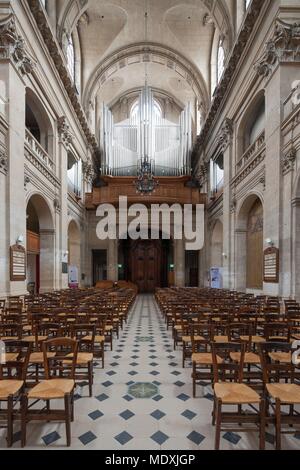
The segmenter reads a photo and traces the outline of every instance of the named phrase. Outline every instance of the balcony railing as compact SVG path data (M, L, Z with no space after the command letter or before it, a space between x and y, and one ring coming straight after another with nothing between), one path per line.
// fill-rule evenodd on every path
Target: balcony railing
M55 173L55 165L51 158L47 152L40 144L30 132L27 128L25 134L25 142L30 151L34 154L34 156L38 158L38 160L44 164L47 168L49 170L53 173Z
M238 172L243 169L252 158L255 155L264 147L265 141L265 131L263 131L258 137L253 144L251 144L238 162L237 165L237 172Z

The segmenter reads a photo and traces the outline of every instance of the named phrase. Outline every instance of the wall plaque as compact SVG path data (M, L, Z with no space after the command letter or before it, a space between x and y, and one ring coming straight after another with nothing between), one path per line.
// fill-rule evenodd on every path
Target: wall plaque
M268 248L264 251L264 282L269 283L278 283L279 281L279 252L278 248L272 247Z
M10 247L10 277L11 281L22 281L26 280L26 251L24 247L19 245L14 245Z

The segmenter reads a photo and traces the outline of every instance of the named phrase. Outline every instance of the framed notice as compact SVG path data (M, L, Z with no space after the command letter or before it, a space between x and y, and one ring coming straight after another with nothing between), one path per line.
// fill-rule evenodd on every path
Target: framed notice
M26 280L26 252L25 248L19 245L15 245L10 247L10 277L11 281L22 281Z
M269 283L278 283L279 281L279 252L278 248L272 247L268 248L264 251L264 282Z

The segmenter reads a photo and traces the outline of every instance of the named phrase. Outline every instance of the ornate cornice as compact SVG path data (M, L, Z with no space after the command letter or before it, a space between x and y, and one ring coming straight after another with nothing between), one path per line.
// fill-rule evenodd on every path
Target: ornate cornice
M294 170L296 159L297 153L295 148L293 146L286 154L282 156L281 165L283 175L285 175Z
M218 135L217 138L217 143L220 149L224 152L227 148L232 140L233 132L233 124L231 120L229 118L225 118Z
M80 102L72 80L66 67L63 56L58 43L53 35L52 31L45 16L43 9L39 0L28 0L29 7L35 19L40 32L43 38L57 70L69 97L77 117L79 121L88 143L95 151L95 159L99 156L98 145L95 137L90 130L88 124L85 114Z
M300 23L292 23L294 24L287 23L277 18L275 25L275 28L273 36L266 44L265 50L261 58L254 66L257 73L265 77L268 77L277 63L284 62L291 62L300 61Z
M7 153L4 149L0 148L0 172L6 174L7 174L8 170L8 157Z
M67 146L68 146L72 143L73 139L73 136L71 132L65 116L60 116L62 117L58 118L57 124L58 128L58 133L63 143Z
M201 132L196 141L192 154L192 161L194 166L199 155L200 149L204 145L210 130L218 112L227 91L230 87L229 86L233 79L235 71L246 47L248 41L258 18L261 10L265 4L265 0L252 0L248 9L246 17L232 51L222 78L214 93L213 99L205 123Z
M26 52L24 39L17 33L16 26L15 15L11 14L5 18L0 20L0 60L12 60L22 75L31 74L33 70L35 65L32 60Z

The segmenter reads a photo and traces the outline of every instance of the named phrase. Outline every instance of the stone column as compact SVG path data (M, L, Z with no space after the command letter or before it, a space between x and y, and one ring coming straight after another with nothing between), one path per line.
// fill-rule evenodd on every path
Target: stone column
M175 286L178 287L184 287L185 285L185 240L183 239L181 240L176 240L174 241L175 245L174 255L175 267Z
M266 121L265 130L266 152L265 162L266 172L266 182L264 206L264 238L270 238L280 251L280 277L279 284L271 283L264 283L264 293L271 295L279 295L286 292L288 280L283 270L291 268L290 258L291 254L290 246L284 241L286 235L283 229L283 223L290 223L290 216L283 213L287 208L283 206L283 195L286 204L286 198L290 196L282 177L282 155L283 139L281 131L281 126L284 118L282 104L292 92L294 82L299 79L299 58L300 36L299 27L295 20L288 23L277 18L273 37L268 41L267 46L259 61L254 65L258 74L263 77L265 83ZM289 13L289 17L293 18L292 9ZM297 11L293 16L297 17Z
M228 289L232 288L231 271L231 259L232 255L231 236L231 188L230 184L232 175L231 171L232 153L232 143L233 127L231 119L226 118L223 123L218 138L223 155L224 169L223 198L223 247L224 257L222 253L223 261L223 288Z
M25 127L25 75L32 72L33 65L26 52L22 37L17 33L15 18L8 7L3 6L0 10L0 45L1 51L0 66L1 88L7 102L6 131L5 142L2 149L1 166L3 170L0 177L1 181L1 200L4 201L5 207L1 206L1 213L0 236L0 254L2 262L0 264L1 291L4 295L13 294L18 295L26 293L26 282L10 282L9 250L10 246L15 244L18 237L22 235L26 246L26 204L24 190L24 164L25 160L24 153Z
M59 162L59 177L61 182L59 203L60 207L59 216L59 230L57 230L57 245L59 248L57 251L57 263L59 272L58 274L59 286L61 289L68 287L68 274L62 272L62 263L68 263L68 186L67 171L69 146L72 142L72 137L65 116L61 116L58 120L57 127L59 139L58 164Z
M108 280L115 281L113 282L118 281L118 240L109 240L108 247L108 267L107 274Z
M48 292L53 290L54 286L54 280L53 276L55 268L55 259L53 255L55 248L55 230L48 230L40 230L40 263L41 267L40 276L40 283L42 287L40 291L43 292Z
M245 291L247 271L247 253L246 248L247 244L246 239L247 241L247 230L235 230L235 250L237 254L235 262L235 282L233 287L238 291Z

